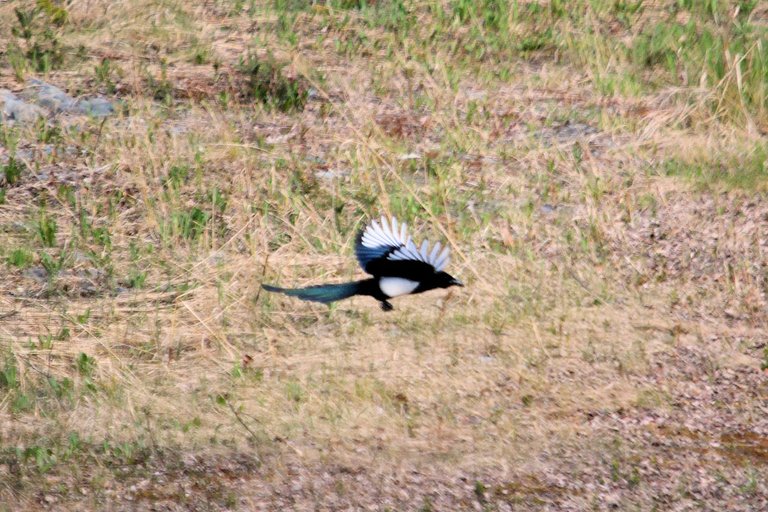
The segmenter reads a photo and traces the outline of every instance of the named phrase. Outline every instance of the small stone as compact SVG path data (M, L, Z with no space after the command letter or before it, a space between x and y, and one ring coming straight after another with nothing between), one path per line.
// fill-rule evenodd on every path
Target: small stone
M106 117L114 114L115 109L111 102L103 98L90 98L79 100L73 110L79 113L95 117Z
M554 212L555 211L555 207L549 204L542 204L540 208L540 212L544 214L550 214Z
M23 272L24 277L30 278L34 280L39 282L43 282L47 281L48 276L48 272L43 267L39 266L35 266L28 269Z

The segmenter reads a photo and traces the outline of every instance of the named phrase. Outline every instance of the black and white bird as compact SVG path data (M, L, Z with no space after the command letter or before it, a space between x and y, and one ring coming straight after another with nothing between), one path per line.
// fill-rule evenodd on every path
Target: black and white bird
M399 223L394 217L389 221L383 216L381 222L373 221L357 235L355 250L358 261L363 270L374 277L342 284L326 284L294 289L289 289L263 284L264 289L271 292L278 292L304 300L319 302L326 304L358 295L370 296L380 301L382 310L387 311L394 309L389 299L400 296L425 292L432 289L463 285L460 281L443 271L449 261L449 247L441 248L439 241L430 249L430 243L425 240L418 248L409 235L406 223Z

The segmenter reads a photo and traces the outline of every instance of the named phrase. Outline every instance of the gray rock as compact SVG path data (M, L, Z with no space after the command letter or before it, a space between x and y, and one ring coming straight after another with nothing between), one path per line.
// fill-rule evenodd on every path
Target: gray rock
M70 111L75 107L76 101L70 96L58 87L36 79L30 79L24 94L31 99L35 100L38 105L54 113Z
M106 117L111 115L116 111L112 103L104 98L95 97L93 98L89 98L78 101L75 107L76 112L94 117Z
M34 101L41 107L48 110L52 113L68 113L86 115L96 117L106 117L113 114L115 111L114 105L107 99L100 97L87 97L76 100L58 87L36 79L30 79L24 93L26 97Z
M582 139L587 139L592 138L599 134L599 130L591 126L584 123L568 120L564 123L551 127L547 127L543 128L536 133L535 137L548 144L557 143L564 143L573 142Z
M319 170L314 173L315 177L319 179L331 181L337 179L342 178L348 175L349 171L341 169L328 169L326 170Z
M546 203L540 206L540 212L543 214L550 214L555 212L556 207L550 204Z
M30 123L49 114L67 113L97 117L106 117L114 114L115 110L113 103L104 98L98 97L84 98L76 100L59 88L37 79L30 79L21 99L8 89L0 89L0 121L14 121L22 123Z
M37 105L27 103L20 99L10 91L6 89L0 89L0 119L4 121L11 120L23 123L35 122L38 118L45 117L46 112Z
M32 279L40 283L45 282L48 278L48 272L41 266L35 266L28 269L23 272L24 277Z
M569 120L562 125L554 128L556 138L561 141L569 141L589 136L598 133L597 129L584 123L576 122L572 122Z

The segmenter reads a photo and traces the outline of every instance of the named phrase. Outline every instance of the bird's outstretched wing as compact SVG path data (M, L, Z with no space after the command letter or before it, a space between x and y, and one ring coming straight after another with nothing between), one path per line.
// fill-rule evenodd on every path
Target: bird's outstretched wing
M427 272L440 272L448 265L450 248L446 247L441 250L441 245L438 241L430 251L430 243L425 240L418 248L408 234L406 223L401 224L393 217L389 220L382 216L381 223L374 220L363 230L358 234L356 242L356 254L361 267L369 274L380 276L396 276L417 278Z

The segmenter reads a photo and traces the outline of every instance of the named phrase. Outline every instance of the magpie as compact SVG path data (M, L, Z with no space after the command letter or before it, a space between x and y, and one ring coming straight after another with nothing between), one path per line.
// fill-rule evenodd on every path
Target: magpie
M327 304L357 295L370 296L379 301L382 310L389 311L394 308L388 300L398 296L419 293L438 288L447 288L453 286L464 286L462 282L443 271L449 261L449 247L441 248L440 242L436 243L430 251L430 243L425 240L419 248L408 234L406 223L400 223L393 217L389 221L383 216L380 223L375 220L357 234L355 248L358 262L365 272L373 276L372 278L341 284L323 284L303 288L289 289L265 284L261 286L268 291L281 293L307 301L321 302Z

